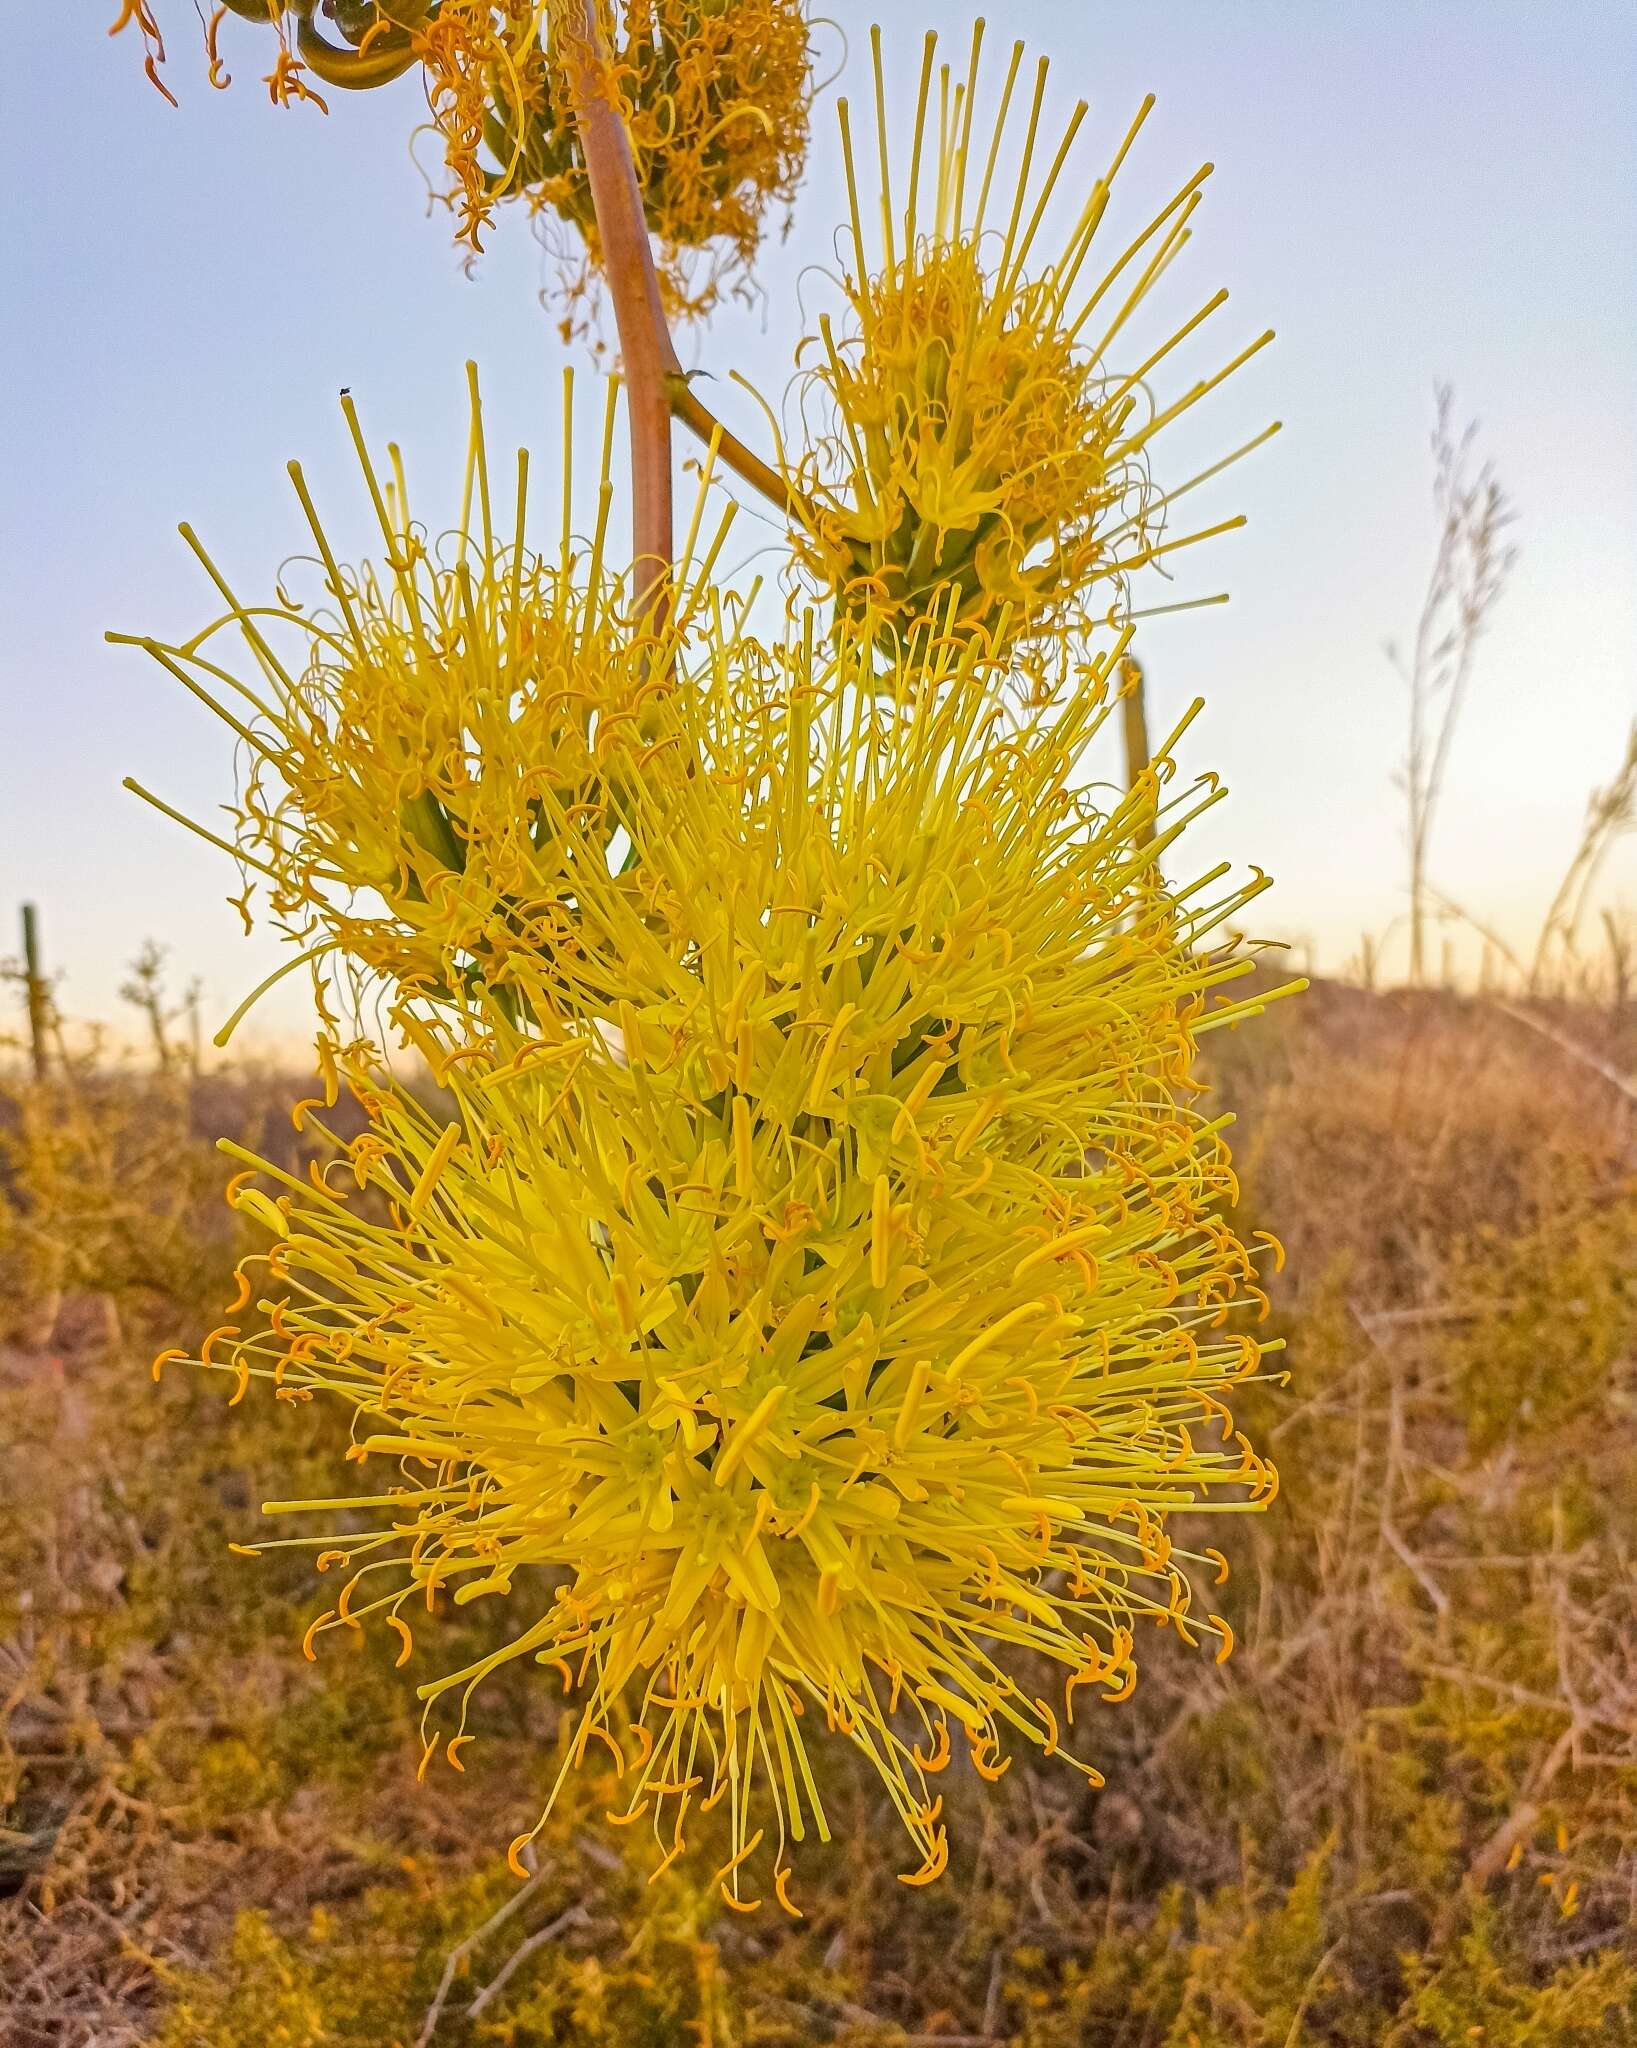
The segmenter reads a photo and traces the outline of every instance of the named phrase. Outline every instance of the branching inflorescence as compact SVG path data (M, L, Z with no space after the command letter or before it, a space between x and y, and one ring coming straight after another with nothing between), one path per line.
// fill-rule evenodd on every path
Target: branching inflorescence
M266 1241L242 1266L238 1302L194 1362L233 1381L347 1408L364 1491L267 1508L337 1520L307 1545L339 1590L306 1639L384 1625L415 1655L417 1615L447 1599L503 1603L508 1626L479 1663L425 1682L427 1753L457 1761L479 1681L520 1657L553 1667L566 1691L565 1775L597 1744L622 1773L622 1821L652 1827L662 1865L682 1852L689 1814L723 1806L731 1827L722 1894L787 1893L790 1844L827 1831L816 1734L850 1740L877 1768L915 1849L906 1882L936 1878L949 1854L935 1781L958 1743L994 1778L1020 1738L1074 1761L1076 1707L1131 1692L1140 1619L1228 1653L1227 1622L1197 1609L1193 1568L1225 1557L1174 1550L1169 1517L1260 1508L1277 1481L1235 1428L1228 1390L1264 1370L1262 1258L1227 1221L1236 1183L1196 1065L1199 1039L1267 1001L1229 988L1255 965L1228 927L1264 884L1179 874L1178 835L1221 791L1177 778L1174 734L1124 793L1098 795L1084 764L1116 702L1133 627L1089 595L1120 550L1124 483L1088 497L1056 455L1116 478L1133 383L1087 367L1063 318L1089 210L1045 284L1023 286L1025 185L994 268L960 197L970 91L944 85L936 222L857 292L857 348L823 337L829 391L861 471L823 498L802 542L832 593L766 631L756 593L723 582L711 464L662 604L608 564L613 385L594 528L576 539L566 454L561 532L543 553L527 537L528 465L492 474L475 384L459 524L440 541L413 517L396 449L383 478L345 401L382 539L381 567L343 565L291 465L315 548L316 602L241 603L195 542L226 609L186 644L139 643L231 724L248 762L229 850L316 980L322 1093L294 1112L321 1150L308 1180L244 1153L229 1198ZM938 323L964 336L918 441L863 364L927 388L905 351ZM911 492L973 461L1001 504L916 513ZM1042 444L972 397L979 363L1001 393L1038 374ZM903 505L873 538L849 518L893 490ZM895 574L855 552L903 538L923 520ZM1065 653L1044 690L1026 653L1043 635ZM373 992L387 1028L366 1038L354 1022ZM1111 633L1099 652L1071 635L1075 615Z
M223 0L206 25L211 83L230 82L220 49L221 24L228 13L273 30L274 67L263 80L276 103L328 109L328 92L382 88L419 69L448 181L439 195L457 216L459 238L475 253L499 201L517 198L535 218L560 217L583 237L584 253L565 257L565 285L575 301L596 281L599 253L595 217L563 59L564 34L551 0ZM768 212L791 204L806 151L811 97L809 25L801 0L626 0L618 7L600 4L607 77L626 122L650 224L661 246L660 276L672 317L702 317L723 293L746 285ZM135 24L144 41L149 75L160 88L164 46L149 0L126 0L115 29Z

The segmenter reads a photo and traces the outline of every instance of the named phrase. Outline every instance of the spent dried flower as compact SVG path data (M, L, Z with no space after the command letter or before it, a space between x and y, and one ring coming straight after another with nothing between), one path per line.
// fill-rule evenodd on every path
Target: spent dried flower
M744 288L771 210L790 207L807 151L811 97L811 35L803 0L638 0L602 25L608 84L623 117L649 226L656 239L658 277L667 312L673 318L701 318L727 289ZM566 257L565 284L575 300L599 271L601 250L566 65L566 31L554 29L538 67L515 83L497 75L483 134L500 174L487 176L486 201L518 195L537 217L553 213L578 229L586 254Z
M439 195L457 216L459 239L475 252L500 200L519 198L538 220L555 215L575 228L584 247L563 257L566 299L576 305L595 281L601 254L565 60L577 28L570 11L550 0L329 0L226 0L205 23L206 54L212 84L227 82L217 36L226 11L273 29L278 41L274 67L265 81L276 104L306 100L329 111L315 84L347 90L377 89L419 68L449 181ZM649 221L660 244L659 275L670 314L686 318L706 313L724 290L744 288L770 213L791 203L807 149L811 92L811 29L801 0L634 0L616 9L603 0L598 9L608 87L626 122ZM144 40L147 73L160 90L164 47L148 0L126 0L114 32L134 23Z

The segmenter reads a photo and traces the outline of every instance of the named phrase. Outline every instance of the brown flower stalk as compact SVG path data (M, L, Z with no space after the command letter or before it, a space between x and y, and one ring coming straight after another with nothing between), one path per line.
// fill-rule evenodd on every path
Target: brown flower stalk
M597 0L568 0L570 19L565 37L565 57L617 329L627 393L632 459L634 588L641 603L669 580L673 558L671 423L673 415L716 452L729 468L781 508L799 514L800 502L777 470L728 433L694 392L675 350L664 311L629 135L619 106L610 59L597 20Z
M663 606L673 558L671 400L667 380L682 376L662 306L639 184L597 17L597 0L570 0L574 18L565 39L565 56L615 315L625 379L630 433L633 513L633 582L638 601Z

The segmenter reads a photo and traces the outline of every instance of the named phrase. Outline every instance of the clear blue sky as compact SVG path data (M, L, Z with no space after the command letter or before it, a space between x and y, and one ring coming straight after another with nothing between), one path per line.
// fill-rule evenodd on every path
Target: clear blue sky
M1451 377L1519 507L1522 562L1481 662L1433 859L1442 885L1512 935L1530 933L1573 846L1587 789L1608 774L1637 701L1637 141L1637 8L1530 0L1170 1L1135 12L1087 0L1024 0L993 23L1052 56L1059 103L1087 96L1099 135L1113 136L1149 89L1160 105L1123 177L1133 218L1210 156L1218 167L1179 288L1196 301L1228 284L1222 340L1275 325L1280 340L1226 391L1193 447L1228 448L1277 413L1287 432L1217 488L1211 506L1250 514L1190 586L1233 589L1232 606L1155 624L1146 638L1158 719L1205 695L1185 764L1222 770L1233 789L1206 850L1261 864L1279 878L1261 928L1313 940L1319 966L1334 966L1401 911L1403 698L1379 647L1412 627L1431 539L1426 448L1435 378ZM106 39L113 0L23 9L7 29L8 112L0 133L1 408L0 681L5 700L0 952L22 897L37 900L70 1012L113 1016L123 965L144 935L170 945L179 977L200 975L214 1022L272 962L265 941L242 941L223 864L120 791L130 772L200 816L229 791L230 757L209 718L137 656L103 646L104 627L181 633L209 616L209 598L173 529L187 517L243 584L265 583L302 533L282 465L299 453L344 538L367 543L333 395L350 385L375 437L400 439L427 518L454 517L465 357L481 361L496 443L552 449L561 343L536 297L547 268L520 218L505 222L474 275L465 275L406 151L419 88L332 99L331 116L273 110L259 82L267 38L231 20L223 36L234 89L208 90L188 0L168 0L175 111L146 86L131 38ZM682 343L711 368L736 364L777 403L788 376L804 265L824 260L841 202L829 99L793 238L765 261L766 302ZM827 2L849 42L846 85L856 96L873 12L906 70L927 24L965 45L967 8ZM1637 910L1637 859L1628 843L1610 869L1608 895ZM263 1032L301 1023L294 991Z

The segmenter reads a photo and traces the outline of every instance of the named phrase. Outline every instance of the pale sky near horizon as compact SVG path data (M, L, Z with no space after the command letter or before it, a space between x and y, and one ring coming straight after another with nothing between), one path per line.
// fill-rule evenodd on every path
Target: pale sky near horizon
M1280 337L1190 422L1184 475L1279 416L1285 433L1197 499L1213 518L1244 510L1250 527L1202 548L1177 595L1231 588L1233 603L1145 628L1156 728L1204 696L1182 762L1221 771L1231 790L1201 848L1274 873L1257 929L1310 942L1317 967L1333 969L1402 914L1404 696L1380 649L1412 630L1433 541L1427 449L1434 381L1448 377L1518 508L1519 566L1482 652L1433 850L1438 883L1515 943L1529 940L1575 844L1587 792L1613 771L1637 692L1637 7L1505 0L1385 0L1369 7L1171 0L1136 13L1087 0L1021 0L990 27L1052 57L1054 104L1090 100L1088 162L1101 161L1148 90L1159 105L1120 179L1129 220L1145 220L1207 156L1218 165L1170 306L1179 318L1223 283L1233 291L1190 377L1272 324ZM299 454L343 544L369 540L334 394L349 385L373 437L401 441L419 511L436 527L457 512L466 357L480 360L494 447L527 442L552 466L563 345L536 295L549 270L521 218L504 218L470 277L426 199L405 138L423 112L415 83L283 113L266 103L266 36L230 19L222 37L233 89L209 91L189 0L160 0L179 111L150 91L131 37L106 38L114 0L74 0L9 22L0 189L0 676L6 744L0 755L0 955L15 951L16 905L35 900L67 1013L114 1017L125 964L147 936L169 947L176 982L199 976L212 1028L276 960L267 939L242 940L226 863L120 789L128 772L200 817L231 792L231 751L207 714L135 653L103 645L106 626L180 636L211 616L210 594L174 531L188 518L239 584L263 591L302 536L283 465ZM941 0L896 7L827 0L826 52L845 72L816 110L812 170L790 241L767 250L764 299L680 340L687 360L743 374L779 404L810 287L842 211L833 98L867 99L868 22L883 15L906 129L921 29L937 26L962 62L973 12ZM295 984L270 1000L246 1045L305 1031ZM1637 914L1637 839L1610 861L1601 898ZM749 401L717 383L723 412L759 438Z

